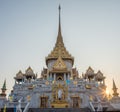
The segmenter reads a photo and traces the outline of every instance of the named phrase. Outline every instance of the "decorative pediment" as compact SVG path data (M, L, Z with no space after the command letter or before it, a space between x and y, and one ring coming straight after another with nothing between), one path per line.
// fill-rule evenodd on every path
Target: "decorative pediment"
M23 79L24 77L22 71L21 73L21 69L16 75L15 79Z
M97 79L95 80L101 81L106 78L104 77L102 72L99 70L97 73L95 78Z
M34 76L35 75L31 67L29 66L26 71L24 75L27 76Z
M60 56L59 56L57 60L54 64L53 66L53 70L66 70L67 69L66 65Z
M89 66L89 67L86 72L86 74L94 74L94 70Z

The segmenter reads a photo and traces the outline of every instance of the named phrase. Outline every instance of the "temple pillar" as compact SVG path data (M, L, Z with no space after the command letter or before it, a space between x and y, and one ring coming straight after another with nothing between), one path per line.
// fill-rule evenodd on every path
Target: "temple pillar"
M49 80L49 74L47 74L47 80Z
M52 82L52 73L50 73L50 79Z
M68 72L68 78L66 79L70 80L70 74Z
M56 80L56 73L54 73L54 80Z
M66 73L64 73L64 81L66 81Z

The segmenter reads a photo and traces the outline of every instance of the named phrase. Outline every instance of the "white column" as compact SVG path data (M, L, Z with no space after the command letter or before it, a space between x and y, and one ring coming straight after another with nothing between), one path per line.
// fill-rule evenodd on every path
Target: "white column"
M70 80L70 74L68 72L68 80Z
M52 73L50 73L50 80L52 80Z
M49 80L49 74L47 74L47 80Z
M66 81L66 73L64 73L64 81Z
M54 72L54 80L56 80L56 74Z

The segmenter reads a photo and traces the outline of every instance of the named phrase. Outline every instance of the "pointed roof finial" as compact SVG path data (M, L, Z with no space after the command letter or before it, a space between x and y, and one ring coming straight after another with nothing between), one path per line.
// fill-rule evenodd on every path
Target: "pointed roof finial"
M61 7L59 3L59 12L61 9Z
M113 91L113 96L116 97L120 94L118 92L117 94L117 90L118 88L116 86L115 81L114 83L114 78L113 81L113 89L112 87Z
M116 89L116 85L113 78L113 89Z
M5 97L6 97L6 93L5 93L7 89L6 88L6 79L5 79L3 84L2 89L1 87L2 93L1 92L0 96Z
M2 90L6 90L6 80L5 78L4 83L2 87Z
M61 31L61 8L60 4L58 8L59 10L59 23L58 32L57 43L60 42L64 43L63 42Z
M60 4L58 8L59 14L59 22L58 26L59 24L58 29L58 33L56 43L54 48L51 52L46 58L46 63L48 67L48 60L57 59L58 59L60 55L62 59L67 59L72 61L72 66L74 63L74 57L70 56L72 55L70 54L69 53L66 49L64 45L63 38L61 32L61 17L60 19L61 14L60 16L61 11L61 7Z
M60 24L61 20L60 21L61 17L60 19L61 13L61 7L60 4L58 10L59 8L59 27L60 29L58 30L61 30L61 22Z

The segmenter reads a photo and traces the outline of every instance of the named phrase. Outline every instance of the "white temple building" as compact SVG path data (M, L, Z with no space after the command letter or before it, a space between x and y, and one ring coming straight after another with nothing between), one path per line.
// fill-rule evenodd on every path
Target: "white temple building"
M6 97L6 79L4 82L0 96L0 106L1 110L5 110L8 112L18 111L21 112L51 112L48 110L55 110L55 112L56 112L60 109L64 112L71 112L73 111L80 112L108 111L120 111L120 99L115 82L113 81L113 95L107 96L105 92L106 91L105 76L99 69L97 73L93 72L95 71L90 67L89 66L85 73L81 74L79 74L77 68L73 68L74 62L74 58L67 50L64 44L63 38L61 30L61 24L60 15L61 9L59 5L59 17L58 32L57 39L55 45L53 49L48 55L45 59L46 64L47 68L43 68L39 78L38 76L31 67L28 67L24 73L24 71L20 71L15 75L14 80L15 78L15 83L13 87L13 89L9 95L8 100Z

